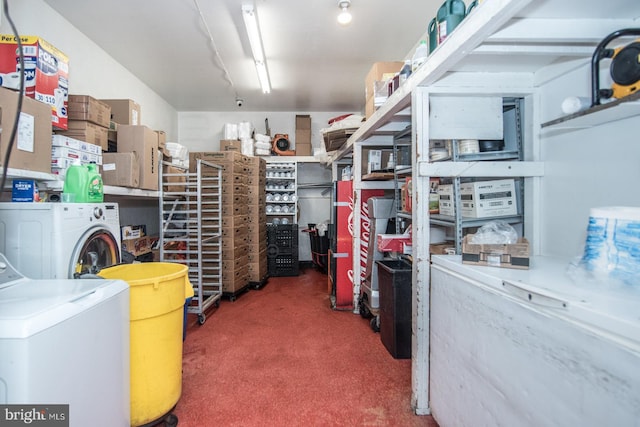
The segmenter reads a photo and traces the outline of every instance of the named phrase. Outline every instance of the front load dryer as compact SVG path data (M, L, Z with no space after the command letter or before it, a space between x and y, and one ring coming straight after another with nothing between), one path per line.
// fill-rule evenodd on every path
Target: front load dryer
M77 278L84 274L95 274L102 268L120 263L121 248L118 204L114 203L0 203L0 253L4 254L15 268L31 279L62 279Z

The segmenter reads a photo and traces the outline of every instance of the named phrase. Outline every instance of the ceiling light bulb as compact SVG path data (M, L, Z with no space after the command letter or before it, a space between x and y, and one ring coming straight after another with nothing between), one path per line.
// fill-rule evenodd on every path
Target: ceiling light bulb
M338 3L339 8L341 8L341 13L338 15L337 20L341 25L345 25L349 24L352 20L352 16L349 11L350 1L351 0L340 0Z

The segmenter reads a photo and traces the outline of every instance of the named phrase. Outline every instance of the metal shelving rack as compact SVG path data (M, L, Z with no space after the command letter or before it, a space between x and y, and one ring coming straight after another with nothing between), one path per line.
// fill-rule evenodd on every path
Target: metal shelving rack
M187 312L198 314L198 322L202 325L206 321L205 311L212 305L217 306L222 295L222 246L221 242L222 230L222 167L202 160L198 159L194 173L179 169L167 170L169 163L163 162L163 171L160 175L159 204L161 230L159 238L160 261L181 263L188 266L189 279L194 289L194 296L187 308Z
M394 136L393 141L393 152L395 164L394 169L394 188L396 212L396 234L402 234L411 223L412 218L412 214L403 210L401 192L401 186L406 183L407 178L411 177L412 170L410 160L411 158L410 152L412 143L412 136L411 127L409 126ZM406 150L409 150L409 156L402 152ZM403 162L406 158L410 161L408 163Z
M268 224L284 224L283 219L289 224L297 224L297 162L292 160L278 160L276 161L267 161L266 172L266 212Z
M499 151L470 154L462 154L458 152L457 145L453 139L451 146L451 159L446 161L460 162L481 161L523 161L523 136L522 121L523 113L522 109L523 100L514 98L503 98L503 111L505 127L505 134L504 138L505 148ZM461 213L461 206L460 185L464 180L459 176L445 176L453 186L455 216L436 214L430 214L430 224L453 228L456 253L462 254L462 241L468 229L478 228L487 223L494 220L501 220L513 225L524 223L524 181L520 178L515 178L516 192L516 201L518 208L518 213L514 215L483 218L464 218ZM474 181L479 179L466 177L465 181ZM482 177L486 179L490 177Z

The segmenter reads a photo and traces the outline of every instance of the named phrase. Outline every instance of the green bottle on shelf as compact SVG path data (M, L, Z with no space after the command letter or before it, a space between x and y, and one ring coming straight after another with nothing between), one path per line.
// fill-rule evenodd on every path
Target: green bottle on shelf
M86 190L88 179L88 169L83 165L71 165L66 170L63 188L63 201L67 202L86 203L88 194Z
M63 201L79 203L94 203L103 202L104 198L103 181L95 163L85 165L72 165L68 167L65 175L65 179L63 187Z
M98 203L104 201L104 197L103 180L101 176L95 163L91 163L86 165L88 170L87 191L87 201L90 203Z

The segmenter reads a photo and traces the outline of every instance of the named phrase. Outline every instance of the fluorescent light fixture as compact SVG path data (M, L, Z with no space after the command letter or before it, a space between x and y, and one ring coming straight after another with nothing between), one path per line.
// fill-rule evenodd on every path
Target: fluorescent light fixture
M270 93L271 89L266 61L257 18L257 13L253 5L243 5L242 8L243 17L254 60L259 80L263 93Z
M352 16L349 9L351 2L350 0L338 0L338 5L342 12L338 15L337 20L341 25L348 25L352 20Z

